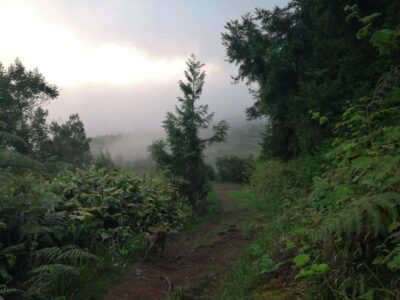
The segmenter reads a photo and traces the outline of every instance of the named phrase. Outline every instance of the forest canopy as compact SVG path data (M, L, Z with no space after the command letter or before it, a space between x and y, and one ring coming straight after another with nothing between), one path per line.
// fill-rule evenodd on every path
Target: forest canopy
M222 38L228 61L238 66L238 73L234 80L253 84L253 91L256 101L247 111L247 118L267 117L270 124L263 141L263 154L268 157L292 158L301 154L313 153L332 137L332 130L347 105L360 97L370 94L381 74L399 63L400 57L392 52L382 53L371 47L373 29L394 28L399 24L400 4L396 1L329 1L301 0L291 2L285 7L271 10L259 9L238 19L227 23ZM346 6L358 9L351 16ZM361 18L375 13L374 19ZM363 34L360 29L367 25Z

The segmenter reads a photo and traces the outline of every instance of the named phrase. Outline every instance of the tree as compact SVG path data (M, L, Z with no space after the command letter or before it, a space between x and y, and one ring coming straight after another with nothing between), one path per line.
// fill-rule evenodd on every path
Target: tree
M106 150L107 151L100 151L97 155L94 160L94 165L98 168L113 169L115 166L110 153Z
M49 135L49 129L46 123L46 119L48 115L48 111L40 107L38 107L33 113L33 114L30 126L29 137L29 141L32 153L32 155L34 158L42 161L47 158L49 154L47 149L49 145L50 140Z
M40 72L36 69L31 71L27 70L17 58L14 63L10 65L7 69L0 63L0 119L3 123L3 130L7 132L18 136L26 141L27 143L15 145L16 149L22 153L30 154L36 150L31 148L37 145L30 143L32 126L37 128L37 124L39 115L45 115L48 113L43 110L35 111L39 105L54 99L58 96L58 91L57 87L48 83Z
M383 69L388 67L387 62L382 63L382 58L376 58L376 52L370 46L368 41L355 37L360 27L356 20L348 18L344 9L347 4L358 4L361 14L367 15L378 11L382 15L374 22L395 26L399 24L398 1L391 0L377 1L345 0L332 1L318 0L290 1L286 7L269 10L258 9L252 14L247 14L239 20L228 22L225 27L227 31L222 34L222 42L226 49L228 61L238 66L238 74L235 78L237 82L243 80L252 86L256 102L247 111L248 118L253 118L263 116L267 118L269 125L264 136L263 151L265 156L289 159L302 154L314 153L321 145L332 137L332 128L340 118L346 104L366 94L373 88ZM321 118L312 118L318 114Z
M200 138L200 130L209 128L213 119L214 113L208 113L208 105L199 105L196 103L199 99L203 89L206 74L202 69L204 65L192 54L186 62L187 68L185 71L185 81L179 81L179 85L184 97L178 97L179 104L175 109L175 113L168 112L162 124L167 136L166 141L162 140L155 141L149 148L150 154L155 161L159 168L167 172L178 184L180 191L187 196L189 201L193 204L198 200L204 198L206 194L205 187L206 176L205 165L203 159L203 153L206 146L215 143L224 141L228 129L228 125L225 121L221 121L212 127L212 135L208 138L204 139Z
M52 141L50 147L50 152L58 157L62 161L80 166L89 163L92 159L90 151L90 139L86 137L84 125L80 119L78 114L74 114L70 116L68 121L60 125L53 121L50 126L50 132L52 136Z

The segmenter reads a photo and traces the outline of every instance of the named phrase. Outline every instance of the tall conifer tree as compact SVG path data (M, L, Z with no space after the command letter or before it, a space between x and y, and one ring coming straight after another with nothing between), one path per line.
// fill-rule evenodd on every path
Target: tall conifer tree
M178 97L179 105L176 106L175 113L168 112L162 124L167 136L166 140L159 140L154 142L149 148L151 155L159 167L168 173L178 183L180 191L186 195L192 204L206 196L205 187L205 167L203 159L203 153L206 146L218 142L224 141L227 133L228 125L225 121L221 121L212 127L212 135L208 138L204 139L200 138L200 130L209 128L211 124L214 114L208 112L208 105L199 105L196 103L202 93L206 74L202 69L204 64L197 60L198 59L192 54L186 63L187 67L184 73L185 77L184 81L179 81L179 86L183 94L183 97Z

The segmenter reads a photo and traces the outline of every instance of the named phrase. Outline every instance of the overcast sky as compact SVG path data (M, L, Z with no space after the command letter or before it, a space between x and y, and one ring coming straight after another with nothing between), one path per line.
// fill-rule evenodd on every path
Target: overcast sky
M236 74L236 68L225 61L225 50L221 44L221 36L226 22L253 11L255 7L266 8L285 5L286 0L97 0L0 0L0 62L7 65L17 57L29 68L37 67L49 82L56 84L61 90L60 97L47 106L50 112L50 120L63 121L72 113L79 113L85 124L89 136L114 133L127 133L134 131L158 129L166 111L172 110L180 93L177 82L182 77L187 57L194 52L206 65L207 78L201 102L209 103L211 111L216 111L216 119L224 118L232 122L245 119L244 109L253 102L244 84L232 86L230 76Z

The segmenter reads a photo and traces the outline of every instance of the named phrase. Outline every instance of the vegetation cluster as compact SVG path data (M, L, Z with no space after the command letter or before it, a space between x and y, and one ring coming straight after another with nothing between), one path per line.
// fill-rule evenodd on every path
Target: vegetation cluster
M361 1L305 1L292 1L287 7L270 10L259 10L227 24L223 39L230 61L239 65L238 79L257 84L259 88L253 91L257 102L247 111L249 117L266 116L270 122L263 139L262 154L251 176L248 190L235 194L244 204L255 206L268 217L267 229L238 264L221 292L221 299L247 299L251 297L285 299L397 299L399 294L400 168L400 58L399 1L383 1L376 3Z
M78 115L74 113L65 124L46 123L47 112L40 105L58 96L57 88L47 83L37 70L28 72L18 60L7 69L0 67L1 96L0 117L0 298L13 299L70 299L83 290L103 272L118 272L128 262L137 258L143 246L144 234L147 227L161 225L179 229L191 214L191 207L175 187L148 177L137 177L113 168L113 164L108 154L102 154L93 162L89 149L90 139L86 138L84 126Z
M247 183L252 172L253 168L255 162L253 156L249 156L244 158L234 155L227 155L225 156L218 157L216 161L216 165L218 172L219 179L223 181L232 182L243 183Z
M37 70L27 71L18 60L7 69L0 65L0 297L35 299L70 299L82 285L107 268L121 269L128 257L135 258L140 250L144 231L149 226L182 227L194 209L205 208L209 177L248 184L244 191L234 193L240 204L254 207L266 221L266 227L237 264L219 292L221 299L400 299L400 2L395 0L371 1L353 1L295 0L284 7L270 10L260 9L228 23L222 37L228 60L240 68L235 80L248 83L256 103L247 110L248 119L264 117L268 124L262 138L260 158L223 156L216 161L218 175L205 161L206 146L226 140L228 125L224 120L212 126L213 113L208 113L208 105L198 105L205 81L203 65L194 55L189 58L184 80L178 82L182 93L174 113L168 112L163 123L167 138L150 144L149 151L165 180L134 176L115 168L109 153L99 153L97 160L92 159L83 123L75 113L64 124L46 123L47 112L40 105L58 97L58 89L47 82ZM200 131L210 128L211 136L203 139Z
M187 61L187 69L185 72L185 81L179 81L179 85L184 97L178 97L179 105L175 109L175 114L168 112L163 124L167 136L166 141L162 140L155 141L149 148L150 153L158 168L164 172L169 181L177 185L182 194L187 196L190 203L194 206L204 208L204 200L208 194L207 185L207 167L204 161L204 151L207 146L224 141L229 127L226 121L221 121L212 126L212 135L206 138L201 138L200 131L207 129L211 126L214 114L208 112L208 105L198 105L197 103L203 90L206 73L202 69L204 65L193 54Z

